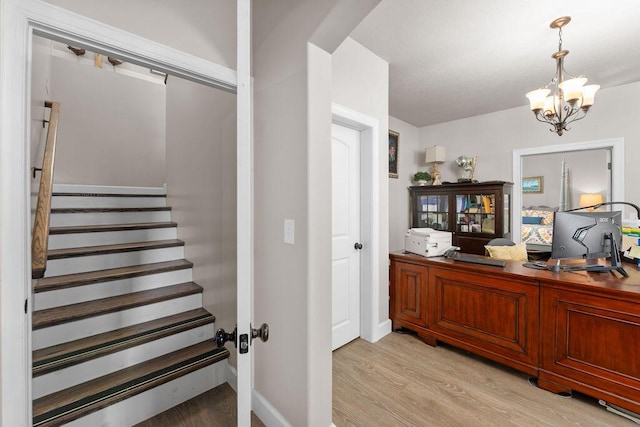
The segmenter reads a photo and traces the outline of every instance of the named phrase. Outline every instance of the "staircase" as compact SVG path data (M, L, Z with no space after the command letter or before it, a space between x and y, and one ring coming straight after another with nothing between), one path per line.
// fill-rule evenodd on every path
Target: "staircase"
M221 384L226 381L228 350L217 348L214 342L214 316L202 308L202 287L192 281L192 263L184 259L184 242L177 239L177 224L173 222L163 189L57 185L53 191L47 270L44 278L34 281L34 305L32 318L33 362L33 425L38 427L64 425L87 426L131 426Z

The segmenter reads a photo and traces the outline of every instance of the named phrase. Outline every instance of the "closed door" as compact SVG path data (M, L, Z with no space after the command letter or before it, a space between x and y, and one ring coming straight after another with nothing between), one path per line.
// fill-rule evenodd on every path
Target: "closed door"
M367 250L360 241L360 132L334 123L332 127L332 289L332 346L334 350L360 336L360 250Z

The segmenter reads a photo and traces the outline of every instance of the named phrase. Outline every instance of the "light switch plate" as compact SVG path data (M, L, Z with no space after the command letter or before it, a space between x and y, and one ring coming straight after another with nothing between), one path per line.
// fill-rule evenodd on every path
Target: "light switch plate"
M292 219L284 219L284 243L285 243L293 245L295 241L295 221Z

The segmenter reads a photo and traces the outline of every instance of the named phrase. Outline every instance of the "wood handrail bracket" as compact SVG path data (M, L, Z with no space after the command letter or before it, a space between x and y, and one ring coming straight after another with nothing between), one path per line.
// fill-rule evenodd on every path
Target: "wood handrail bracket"
M46 101L44 106L51 109L51 111L43 159L42 172L40 181L34 225L32 236L32 279L38 279L43 277L46 269L51 205L51 200L53 181L54 163L59 111L59 102Z

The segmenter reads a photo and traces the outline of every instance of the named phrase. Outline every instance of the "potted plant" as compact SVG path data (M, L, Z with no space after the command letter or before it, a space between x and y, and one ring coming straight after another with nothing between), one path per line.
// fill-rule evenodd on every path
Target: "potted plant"
M431 175L427 172L421 171L414 173L413 180L419 185L423 186L427 184L427 182L431 181L432 179Z

